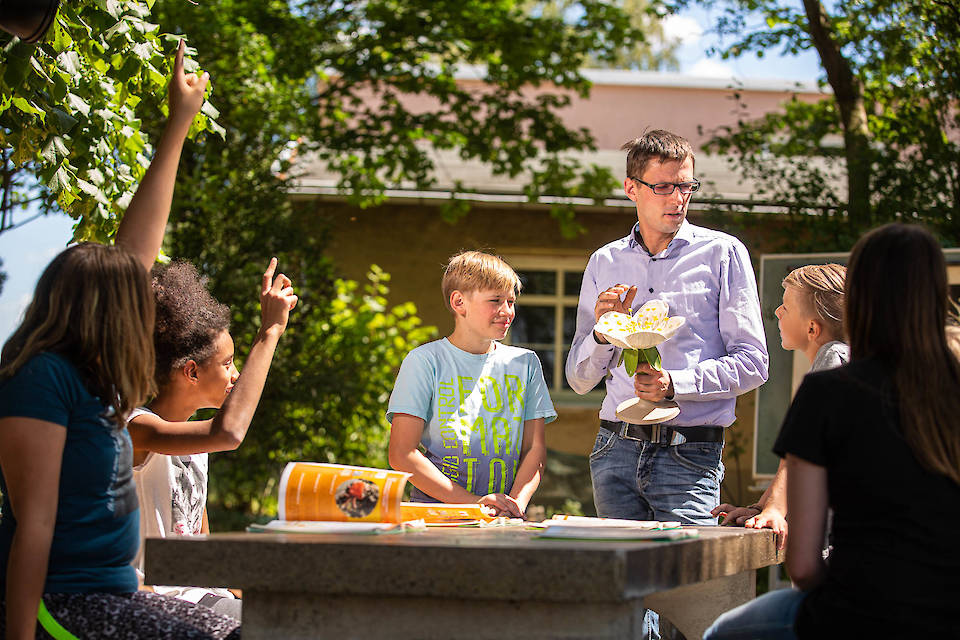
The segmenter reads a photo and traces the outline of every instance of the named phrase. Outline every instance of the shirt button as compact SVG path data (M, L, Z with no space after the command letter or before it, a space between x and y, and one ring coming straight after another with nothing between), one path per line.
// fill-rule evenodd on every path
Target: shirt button
M654 289L653 288L649 288L649 292L652 293L654 292Z

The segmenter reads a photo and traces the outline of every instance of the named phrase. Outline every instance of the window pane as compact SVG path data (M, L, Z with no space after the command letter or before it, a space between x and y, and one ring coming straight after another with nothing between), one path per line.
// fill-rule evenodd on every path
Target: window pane
M581 286L583 273L579 271L566 271L563 275L563 295L570 296L575 296L579 295Z
M555 295L557 286L555 271L543 271L526 270L518 272L522 285L521 294Z
M576 326L577 307L569 306L565 306L563 309L563 342L567 345L571 344L575 334Z
M517 305L516 310L516 316L511 328L511 343L518 344L542 343L553 344L556 330L555 324L554 307L522 305Z
M568 384L565 373L562 376L562 388L568 390L572 387ZM566 359L568 355L569 351L565 349L563 352L563 365L565 369Z
M555 353L553 349L545 349L541 350L536 350L536 351L541 363L546 384L549 390L554 389L554 357Z

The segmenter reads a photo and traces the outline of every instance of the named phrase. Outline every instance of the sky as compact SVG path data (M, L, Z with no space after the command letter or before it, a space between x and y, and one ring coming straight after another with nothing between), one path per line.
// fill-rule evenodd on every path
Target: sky
M667 17L663 25L665 35L680 42L677 55L683 73L695 76L746 79L770 79L815 82L821 74L819 60L815 52L809 51L795 57L783 57L776 51L769 51L762 59L752 54L733 59L722 60L717 56L707 56L709 47L723 45L716 34L711 33L711 28L719 14L718 10L711 11L705 7L694 6L678 14Z
M706 9L695 7L680 14L667 18L664 25L666 35L679 40L678 58L681 64L681 73L704 77L740 79L775 79L797 81L815 81L819 75L819 64L815 54L810 52L798 57L783 58L773 52L763 58L750 55L734 60L724 60L707 56L706 51L717 43L717 38L709 32L714 17ZM73 220L64 215L37 218L19 227L0 233L0 257L8 277L0 294L0 346L4 343L19 323L24 309L30 300L37 280L43 269L56 254L66 246L72 235Z

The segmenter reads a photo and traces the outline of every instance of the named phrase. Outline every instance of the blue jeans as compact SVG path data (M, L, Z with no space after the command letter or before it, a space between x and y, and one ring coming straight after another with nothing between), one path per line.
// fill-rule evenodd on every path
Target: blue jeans
M758 639L781 640L797 640L794 627L799 608L807 593L792 588L769 592L754 600L722 614L704 633L703 640L754 640Z
M590 459L590 464L595 505L599 516L643 520L677 520L685 524L716 525L718 520L709 513L719 504L720 484L723 478L724 468L721 459L723 444L719 442L694 442L671 446L662 443L625 439L601 426Z
M685 524L716 525L718 521L709 512L719 504L719 489L723 476L722 443L688 443L672 446L660 443L623 439L616 433L600 427L590 459L590 465L595 505L599 516L640 520L678 520ZM645 613L640 640L657 640L661 639L658 613L648 609Z

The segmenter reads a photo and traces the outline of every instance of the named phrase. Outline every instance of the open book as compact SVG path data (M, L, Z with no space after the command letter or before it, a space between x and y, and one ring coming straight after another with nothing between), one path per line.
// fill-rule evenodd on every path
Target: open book
M324 463L292 462L285 467L279 486L278 519L264 525L253 524L248 527L248 531L295 533L354 533L384 531L402 529L403 522L422 527L428 524L461 524L493 519L476 504L402 503L403 492L410 474L392 470Z

